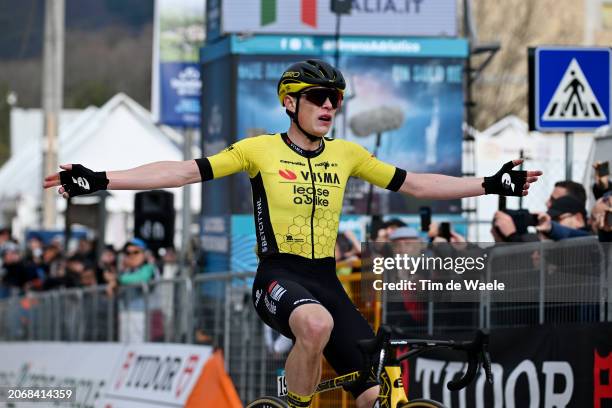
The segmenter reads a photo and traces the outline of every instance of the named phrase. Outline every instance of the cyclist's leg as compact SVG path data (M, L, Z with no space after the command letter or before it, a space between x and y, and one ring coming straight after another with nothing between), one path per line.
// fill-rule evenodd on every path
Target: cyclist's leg
M288 390L294 399L304 402L303 406L309 406L309 401L320 378L322 352L328 340L333 324L331 316L313 295L298 282L299 272L295 270L295 265L290 266L291 273L278 269L279 264L272 268L269 263L264 267L260 267L253 286L253 301L258 314L266 324L294 341L294 346L288 357L286 367L286 374Z
M329 312L322 306L318 304L305 304L297 307L290 315L289 322L291 330L295 337L295 343L287 359L285 367L288 388L299 395L311 395L314 391L321 378L321 363L324 349L329 339L333 326L333 320Z

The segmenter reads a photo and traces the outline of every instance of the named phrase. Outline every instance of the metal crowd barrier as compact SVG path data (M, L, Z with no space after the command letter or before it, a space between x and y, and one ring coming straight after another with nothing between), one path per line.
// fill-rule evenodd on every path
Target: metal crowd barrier
M0 341L27 341L32 340L67 341L165 342L207 344L224 349L226 368L244 402L265 394L276 394L276 375L283 366L291 343L265 327L258 317L252 303L251 289L254 273L209 273L193 277L154 281L148 284L123 286L112 296L107 295L105 286L57 290L48 292L31 292L24 296L0 300ZM517 293L508 292L482 297L479 303L387 303L364 297L361 288L361 274L356 273L340 276L345 289L373 327L377 327L381 321L401 327L414 335L431 334L452 337L452 333L481 327L502 328L551 323L612 321L612 255L609 247L602 247L595 238L568 240L554 245L544 242L500 247L490 252L486 278L521 283L514 288L536 297L536 302L517 302L512 299ZM345 393L338 391L320 396L313 406L354 406ZM566 294L570 292L584 295L586 300L567 304L549 301L552 297ZM331 369L325 365L323 376L332 376ZM576 268L584 272L577 275Z
M411 303L389 302L383 305L383 322L392 324L414 334L443 335L448 336L455 332L469 331L479 328L511 328L533 325L571 323L587 323L612 321L612 245L599 243L596 236L563 240L557 242L547 241L496 246L488 254L487 268L481 279L489 283L497 279L513 289L482 295L479 302L466 303L416 302Z

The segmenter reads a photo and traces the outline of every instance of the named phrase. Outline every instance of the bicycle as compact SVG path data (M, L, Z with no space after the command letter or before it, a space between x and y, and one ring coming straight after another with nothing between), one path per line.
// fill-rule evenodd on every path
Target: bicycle
M361 370L323 381L316 387L315 394L324 392L339 388L346 385L354 385L372 378L371 373L380 385L379 397L372 408L446 408L443 404L433 400L425 399L418 399L409 401L403 388L400 362L426 351L443 348L466 352L468 364L466 371L460 378L449 382L446 387L453 392L459 390L470 384L476 376L481 365L484 369L487 381L492 384L491 362L488 350L489 336L481 330L477 332L474 340L457 342L452 340L448 341L419 339L391 339L392 333L398 331L386 326L381 326L373 339L359 341L359 346L364 356L364 366ZM287 403L279 396L262 397L248 404L245 408L287 408ZM410 350L396 357L395 350L401 346L408 346Z

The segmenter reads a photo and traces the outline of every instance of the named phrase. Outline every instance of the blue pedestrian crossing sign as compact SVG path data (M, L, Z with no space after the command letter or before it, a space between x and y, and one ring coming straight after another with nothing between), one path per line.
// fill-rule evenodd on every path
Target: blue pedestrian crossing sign
M612 72L612 48L591 48L539 47L530 53L530 128L541 131L567 132L593 130L601 126L610 124L611 116Z

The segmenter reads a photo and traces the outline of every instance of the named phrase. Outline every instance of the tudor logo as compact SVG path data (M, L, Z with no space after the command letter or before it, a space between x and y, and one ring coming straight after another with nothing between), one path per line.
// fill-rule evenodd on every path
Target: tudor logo
M279 175L284 178L288 180L293 180L297 179L297 175L293 172L291 170L285 169L286 170L281 169L280 171L279 169Z
M190 355L186 362L182 372L178 380L175 395L178 399L184 391L185 391L193 376L197 367L199 359L199 355Z

